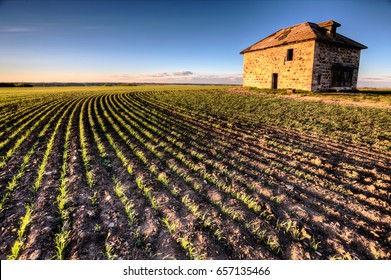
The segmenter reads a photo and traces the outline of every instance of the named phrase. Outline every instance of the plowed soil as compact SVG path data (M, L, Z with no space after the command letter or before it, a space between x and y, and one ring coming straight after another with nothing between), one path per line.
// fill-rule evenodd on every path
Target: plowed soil
M127 92L93 91L86 93L67 93L54 96L46 93L26 95L2 102L0 108L0 154L1 158L0 173L0 259L14 258L21 259L316 259L391 259L391 157L387 154L374 151L362 146L340 142L324 136L262 124L251 126L187 110L153 98L155 92ZM70 233L64 240L63 251L60 258L58 235L66 232ZM23 231L21 219L26 215L26 206L33 211ZM58 205L61 185L66 190L64 207ZM12 254L16 241L22 244L18 253ZM53 135L53 146L48 145Z

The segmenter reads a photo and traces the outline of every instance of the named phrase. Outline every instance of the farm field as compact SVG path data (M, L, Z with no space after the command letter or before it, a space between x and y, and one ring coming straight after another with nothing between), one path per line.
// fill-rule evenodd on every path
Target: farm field
M244 91L236 92L232 87L212 86L137 86L129 87L0 88L0 259L391 259L391 110L386 106L360 106L322 102L318 100L296 99Z

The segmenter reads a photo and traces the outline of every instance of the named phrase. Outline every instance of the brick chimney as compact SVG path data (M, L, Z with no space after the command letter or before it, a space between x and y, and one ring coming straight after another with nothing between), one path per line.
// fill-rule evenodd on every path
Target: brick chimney
M342 25L332 20L331 20L323 22L319 23L318 22L318 26L326 30L326 34L330 36L330 37L334 37L335 36L337 27L339 27Z

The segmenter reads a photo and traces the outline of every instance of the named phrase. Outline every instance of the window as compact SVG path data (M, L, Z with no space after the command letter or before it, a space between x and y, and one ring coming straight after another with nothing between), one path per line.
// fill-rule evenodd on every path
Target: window
M293 59L293 49L288 49L287 52L287 61L292 61Z

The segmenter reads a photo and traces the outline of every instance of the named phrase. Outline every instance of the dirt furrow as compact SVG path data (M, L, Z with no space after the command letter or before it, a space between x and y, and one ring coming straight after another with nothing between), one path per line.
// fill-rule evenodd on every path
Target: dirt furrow
M154 195L156 196L156 201L159 201L160 207L158 207L162 214L162 217L169 217L179 225L182 225L182 228L177 228L186 232L189 231L187 228L192 224L195 217L190 213L185 214L186 210L182 207L180 202L177 201L177 198L173 197L164 186L164 182L162 187L159 192L154 191ZM133 145L129 142L131 138L126 135L126 141L135 154L136 156L140 151L144 155L148 154L141 145L140 147L141 142L135 142ZM154 183L148 185L153 189L162 184L159 179L158 172L152 172L151 177L152 178L147 181L154 182ZM148 163L153 159L153 155L151 158L147 157L145 161ZM113 114L112 108L108 107L108 111L110 111L110 114ZM204 234L200 230L198 234ZM118 115L113 117L117 120ZM182 215L177 214L183 211ZM157 180L152 177L158 177ZM180 216L184 217L181 220ZM203 238L208 238L207 235ZM105 104L109 104L106 101ZM108 118L112 117L106 116ZM210 245L213 246L213 243Z
M391 159L389 153L376 151L376 147L354 144L358 136L354 133L342 141L312 133L263 124L255 117L233 119L223 112L214 114L194 111L184 108L192 104L168 98L182 98L181 94L163 92L133 88L113 89L99 88L83 91L65 90L60 95L48 89L18 96L6 95L0 102L1 133L0 138L0 259L286 259L391 259ZM223 92L201 89L201 96ZM194 90L185 88L186 94L198 94Z
M97 126L97 130L101 132L101 139L107 153L107 159L103 165L108 165L118 180L124 182L125 187L124 192L126 196L129 200L133 201L136 213L139 223L136 230L137 236L133 236L134 238L133 243L136 248L143 250L143 258L162 259L185 259L186 255L179 247L167 230L165 230L161 224L161 216L156 210L152 208L149 202L138 188L135 179L135 174L141 174L145 176L149 173L136 162L134 157L129 157L129 164L126 169L116 154L118 152L125 154L132 153L126 145L120 142L115 143L116 151L108 139L111 135L115 135L116 132L112 129L110 125L106 123L104 130L101 125ZM95 123L99 123L97 116L103 116L103 112L98 104L97 100L95 100L93 117ZM129 166L131 167L132 176L128 173ZM99 97L99 102L102 102L103 97ZM130 241L132 240L130 235Z
M39 167L44 163L44 155L46 151L49 140L41 138L39 139L35 138L30 141L36 141L36 146L35 153L30 160L31 164L27 169L25 173L13 190L7 203L7 207L0 215L4 215L5 219L2 219L1 230L2 228L2 246L6 248L10 248L15 240L15 236L21 222L20 220L26 212L25 205L31 205L34 212L34 206L37 201L37 193L34 189L34 185L38 186L42 184L40 176ZM49 121L47 126L43 130L47 129L53 133L54 133L56 123L55 120L60 123L61 119L60 116L66 112L64 107L62 110L57 111L55 115L52 118L52 125ZM25 233L19 238L19 242L25 239L26 234ZM9 254L9 249L2 251L5 254ZM21 248L22 249L25 242L23 241ZM18 232L18 236L23 233Z

